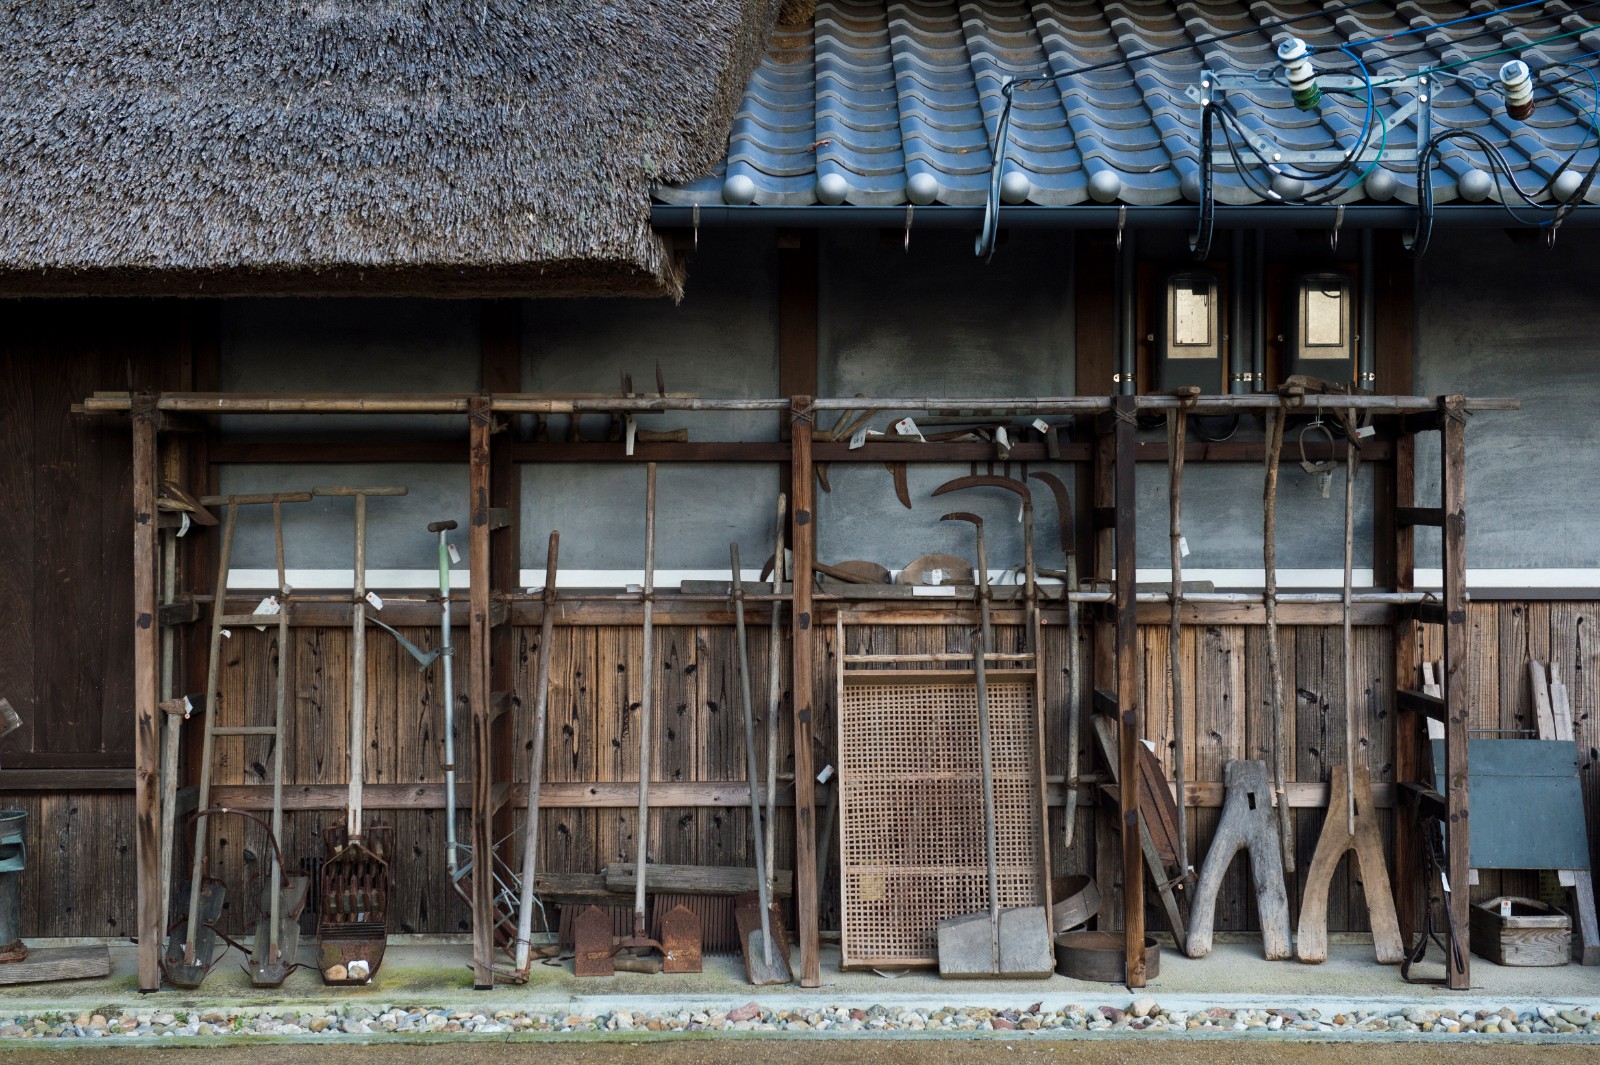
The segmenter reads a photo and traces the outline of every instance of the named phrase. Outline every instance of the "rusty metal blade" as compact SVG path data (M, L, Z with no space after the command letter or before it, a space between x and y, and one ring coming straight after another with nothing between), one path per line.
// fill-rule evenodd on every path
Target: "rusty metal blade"
M1032 502L1031 492L1023 481L997 475L970 475L953 479L934 489L931 495L935 497L955 491L983 487L1000 488L1018 494L1025 506L1031 506Z
M907 477L907 464L901 460L884 464L892 476L897 498L906 509L912 509L913 505L910 498Z
M1032 472L1031 477L1043 483L1050 489L1055 501L1057 512L1058 535L1063 554L1069 557L1076 555L1074 514L1068 488L1062 480L1052 472Z

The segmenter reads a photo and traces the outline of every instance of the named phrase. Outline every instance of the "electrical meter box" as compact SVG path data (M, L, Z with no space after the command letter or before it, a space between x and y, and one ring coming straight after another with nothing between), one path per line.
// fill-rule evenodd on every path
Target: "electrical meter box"
M1300 275L1294 288L1286 350L1286 374L1307 375L1342 384L1353 384L1356 376L1357 349L1355 293L1350 278L1344 273L1325 271Z
M1162 315L1155 345L1155 367L1156 389L1163 392L1186 386L1198 386L1203 394L1214 395L1226 392L1225 343L1220 312L1221 292L1217 275L1207 271L1187 271L1169 275L1161 290Z

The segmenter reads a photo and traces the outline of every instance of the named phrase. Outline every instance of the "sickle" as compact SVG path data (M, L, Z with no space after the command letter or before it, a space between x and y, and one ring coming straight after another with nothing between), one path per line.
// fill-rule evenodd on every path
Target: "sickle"
M935 497L954 491L980 487L994 487L1011 491L1019 495L1025 507L1032 509L1032 494L1024 482L997 475L970 475L951 480L934 489L931 495Z
M1050 490L1055 500L1058 516L1058 535L1063 554L1068 557L1075 556L1075 530L1071 501L1068 488L1058 476L1050 472L1034 472L1030 476L1044 483Z

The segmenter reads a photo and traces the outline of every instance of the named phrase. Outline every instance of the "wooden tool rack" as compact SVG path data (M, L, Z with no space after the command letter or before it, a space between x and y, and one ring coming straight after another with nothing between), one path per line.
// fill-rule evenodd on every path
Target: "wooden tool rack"
M997 462L992 443L848 443L812 440L819 413L854 411L1004 410L1009 414L1078 415L1079 440L1012 445L1007 462L1075 462L1095 544L1086 575L1109 583L1109 590L1074 592L1075 600L1101 606L1094 638L1094 686L1115 702L1121 778L1132 779L1144 715L1134 648L1142 606L1154 621L1165 616L1166 593L1137 594L1134 579L1135 534L1134 469L1137 461L1166 461L1166 444L1136 441L1136 415L1175 408L1179 400L1157 396L816 399L804 394L781 399L717 400L667 396L579 397L491 391L480 394L123 393L90 396L85 412L132 414L135 554L136 783L139 987L159 987L160 901L158 712L161 614L157 596L157 488L162 476L160 434L170 429L176 447L200 438L207 463L294 462L461 462L459 443L360 441L231 442L207 437L204 417L222 414L454 414L468 421L470 573L466 688L473 741L473 844L483 854L508 835L516 791L510 783L509 707L512 669L509 622L536 623L543 608L537 597L516 591L519 462L773 462L785 465L791 498L794 592L790 595L797 928L803 985L820 984L813 666L822 613L850 601L889 620L927 623L960 618L941 603L874 602L862 592L814 592L816 462ZM1303 396L1300 409L1364 409L1393 430L1362 447L1367 459L1393 460L1391 517L1395 549L1396 591L1356 595L1360 608L1400 609L1395 654L1405 676L1416 659L1416 622L1444 624L1443 696L1402 692L1397 761L1401 781L1419 780L1417 713L1444 719L1447 737L1446 796L1420 796L1446 813L1452 881L1467 883L1466 732L1464 430L1469 411L1514 409L1515 402L1445 396ZM681 442L639 444L629 456L621 443L531 441L498 431L514 415L769 410L784 420L788 438L775 443ZM1137 833L1123 832L1121 862L1129 985L1144 985L1143 859ZM1432 523L1444 528L1444 589L1439 598L1414 592L1413 527ZM1417 507L1413 498L1416 432L1441 432L1443 499L1439 507ZM492 986L495 922L487 877L472 899L476 984ZM1185 594L1184 622L1247 617L1260 610L1259 594ZM1404 818L1400 819L1398 876L1402 929L1414 929L1415 839ZM1204 396L1185 406L1196 415L1277 409L1275 395ZM1188 443L1186 461L1262 461L1261 443ZM638 595L593 595L568 603L589 621L625 619ZM1310 593L1283 596L1303 621L1331 619L1338 595ZM724 596L662 596L675 609L725 619ZM633 788L583 787L569 802L628 805ZM300 808L337 808L339 788L306 788L289 800ZM1119 823L1136 824L1137 790L1120 790ZM748 790L720 786L713 801L721 806L748 803ZM390 803L420 805L425 789L407 786ZM1464 890L1452 897L1463 936L1469 924ZM314 600L298 610L297 624L319 623ZM515 384L515 373L485 373L487 386ZM684 796L663 788L653 805L682 805ZM249 787L225 796L230 805L250 806ZM1219 802L1198 784L1184 802ZM438 606L417 602L416 616L431 620ZM1311 458L1333 458L1332 448L1311 448ZM1449 985L1466 986L1465 961ZM382 809L385 797L375 788L370 806ZM561 805L559 789L544 804Z

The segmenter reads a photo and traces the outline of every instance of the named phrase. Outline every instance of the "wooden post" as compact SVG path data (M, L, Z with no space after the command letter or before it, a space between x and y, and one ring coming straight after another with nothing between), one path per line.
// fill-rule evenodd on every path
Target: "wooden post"
M1415 506L1415 435L1405 429L1403 419L1397 419L1390 524L1393 537L1393 588L1398 592L1411 592L1415 586L1415 535L1413 525L1395 525L1392 519L1398 508ZM1397 919L1402 939L1409 947L1420 926L1417 905L1421 866L1418 859L1422 842L1417 831L1417 810L1414 803L1401 802L1398 806L1394 824L1395 875L1393 883ZM1419 714L1397 701L1394 735L1394 780L1398 786L1423 782L1423 723ZM1394 664L1397 689L1414 688L1419 654L1417 621L1402 609L1393 629Z
M473 768L471 814L472 878L471 902L474 982L477 989L492 988L495 917L493 898L493 770L491 689L490 616L491 559L490 555L491 487L490 444L494 418L487 394L473 399L469 419L469 641L467 689L470 706Z
M134 659L136 878L136 934L138 942L138 986L141 991L158 991L161 981L159 961L162 935L160 912L164 871L160 867L159 817L158 668L159 637L156 572L158 447L158 425L154 393L137 395L132 412L132 466L134 537Z
M1090 480L1092 504L1091 513L1098 516L1089 523L1093 531L1088 571L1098 587L1109 586L1114 572L1115 528L1097 517L1113 507L1115 500L1115 433L1103 420L1094 440L1094 458ZM1119 926L1122 895L1117 884L1120 862L1112 858L1113 838L1120 839L1120 830L1115 832L1114 816L1102 801L1095 803L1095 837L1093 842L1097 885L1102 901L1097 927L1105 931ZM1099 714L1100 701L1094 694L1114 692L1117 684L1116 630L1114 610L1097 603L1092 609L1096 620L1091 630L1091 691L1084 693L1084 703L1093 714Z
M1117 396L1114 404L1115 558L1115 645L1119 734L1119 800L1124 898L1123 908L1127 985L1131 988L1145 987L1147 980L1144 959L1145 921L1143 859L1139 812L1139 776L1138 753L1142 731L1139 664L1137 647L1135 489L1135 441L1136 413L1134 396Z
M1447 819L1445 827L1449 869L1451 917L1460 940L1446 956L1448 987L1465 990L1469 985L1470 858L1468 745L1471 711L1468 701L1470 664L1467 652L1465 580L1465 414L1461 395L1440 397L1441 470L1441 504L1444 515L1442 546L1444 628L1442 681L1446 706L1445 774Z
M802 987L820 987L820 946L816 843L813 686L814 636L812 593L815 554L814 473L812 462L813 415L810 396L796 395L791 402L791 471L793 580L792 615L792 693L795 817L795 895Z
M520 567L520 475L513 459L511 433L496 432L492 423L489 428L489 503L493 514L504 515L501 522L491 521L489 541L489 582L487 592L491 606L488 691L491 705L507 709L492 716L489 726L489 788L491 796L490 837L499 849L497 855L507 869L521 868L515 842L514 813L509 801L513 771L512 696L517 662L513 645L515 635L508 610L496 609L504 606L503 593L518 586ZM487 394L521 392L521 302L513 299L484 302L480 332L481 382ZM496 922L509 915L496 908L490 918Z

